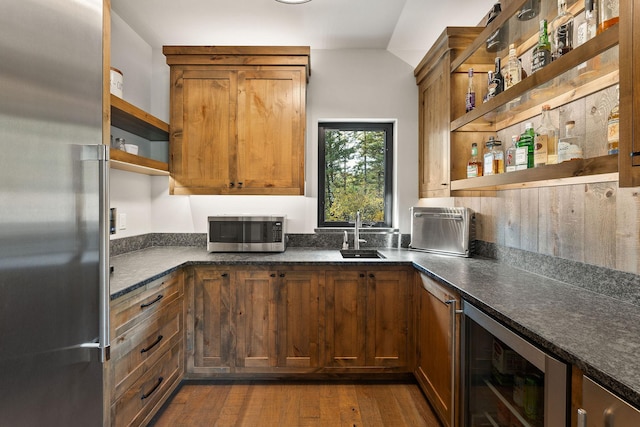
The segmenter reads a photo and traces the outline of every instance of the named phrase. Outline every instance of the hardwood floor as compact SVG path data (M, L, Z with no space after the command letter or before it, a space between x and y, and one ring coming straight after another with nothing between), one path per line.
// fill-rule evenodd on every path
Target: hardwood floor
M188 382L183 384L149 425L155 426L188 427L209 426L224 427L228 426L301 427L320 426L324 427L343 426L347 427L390 426L396 427L411 426L441 427L440 424L417 384L410 382L362 381L326 381L284 382L252 381Z

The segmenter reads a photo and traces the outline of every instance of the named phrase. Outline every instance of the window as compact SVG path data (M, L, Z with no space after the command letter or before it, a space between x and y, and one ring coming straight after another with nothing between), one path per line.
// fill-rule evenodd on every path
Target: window
M360 210L363 223L377 227L392 227L393 123L320 122L319 127L319 172L318 223L319 227L349 227L354 225L356 211Z

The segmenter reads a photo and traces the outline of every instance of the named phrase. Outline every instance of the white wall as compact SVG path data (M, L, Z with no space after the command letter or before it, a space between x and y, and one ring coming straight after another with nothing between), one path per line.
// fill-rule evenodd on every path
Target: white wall
M317 121L328 119L388 119L396 121L396 169L395 191L397 196L395 226L405 233L410 231L408 208L417 203L417 168L418 94L412 67L385 50L311 50L311 74L307 95L306 196L168 196L168 177L144 177L149 183L145 189L140 185L126 185L127 175L136 184L141 178L135 174L118 171L112 175L111 204L127 214L128 225L126 232L119 231L115 238L152 232L206 232L206 216L218 214L251 213L287 214L289 233L312 233L317 224ZM128 100L127 75L142 71L151 82L149 112L162 119L168 120L169 102L169 69L160 50L153 50L149 57L145 51L144 55L153 66L149 71L142 70L134 65L131 71L124 59L132 55L120 53L125 80L124 98ZM111 32L124 31L127 37L113 36L112 50L137 50L137 43L128 43L131 31L120 19ZM113 185L115 178L120 185ZM145 195L138 191L149 191Z

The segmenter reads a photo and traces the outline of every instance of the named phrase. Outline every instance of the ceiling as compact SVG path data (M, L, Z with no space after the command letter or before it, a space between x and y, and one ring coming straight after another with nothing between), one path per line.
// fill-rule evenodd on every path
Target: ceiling
M149 44L155 49L165 45L307 45L314 49L386 49L415 67L446 26L468 26L478 25L495 0L313 0L305 4L289 5L270 0L111 0L113 10L121 18Z

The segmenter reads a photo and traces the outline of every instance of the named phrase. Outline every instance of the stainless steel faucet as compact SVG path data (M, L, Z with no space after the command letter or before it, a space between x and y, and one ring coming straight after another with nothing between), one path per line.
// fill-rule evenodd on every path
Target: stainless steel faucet
M359 251L360 247L360 243L366 243L366 240L362 239L360 239L359 235L359 231L362 226L362 223L360 211L356 211L356 217L354 231L354 249Z

